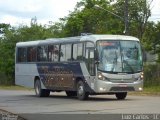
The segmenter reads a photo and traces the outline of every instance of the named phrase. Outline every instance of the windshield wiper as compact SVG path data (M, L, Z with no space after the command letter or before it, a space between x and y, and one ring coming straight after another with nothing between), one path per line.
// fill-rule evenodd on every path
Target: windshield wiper
M130 64L125 60L123 60L123 64L124 63L130 68L131 72L135 73L134 72L134 71ZM123 67L123 69L124 69L124 68Z
M115 56L113 60L113 66L111 71L112 73L115 68L117 64L117 59L118 59L116 51L115 52Z

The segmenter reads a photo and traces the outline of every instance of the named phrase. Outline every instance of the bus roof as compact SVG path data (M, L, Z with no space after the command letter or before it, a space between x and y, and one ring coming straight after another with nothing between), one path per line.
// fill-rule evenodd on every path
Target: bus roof
M85 36L81 38L81 41L86 41L87 40L95 42L98 40L130 40L139 41L138 38L130 36L120 35L87 35L89 36Z
M51 44L56 43L54 44L58 43L56 44L63 43L69 43L81 41L91 41L95 43L98 40L128 40L139 41L139 39L135 37L122 35L87 35L85 36L70 37L62 38L52 38L44 40L29 41L25 42L19 42L15 45L18 47L19 46L35 46L43 44Z

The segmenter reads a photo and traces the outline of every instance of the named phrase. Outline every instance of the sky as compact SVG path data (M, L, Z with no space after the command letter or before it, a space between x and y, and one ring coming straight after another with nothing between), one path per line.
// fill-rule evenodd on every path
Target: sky
M30 24L31 18L34 18L36 15L37 20L39 24L47 24L50 22L48 21L56 22L60 19L58 18L62 18L66 16L72 11L73 11L76 4L76 3L81 0L0 0L0 23L5 23L10 24L13 26L17 26L20 24ZM160 21L160 0L153 0L153 2L151 6L152 12L152 16L148 19L151 21Z

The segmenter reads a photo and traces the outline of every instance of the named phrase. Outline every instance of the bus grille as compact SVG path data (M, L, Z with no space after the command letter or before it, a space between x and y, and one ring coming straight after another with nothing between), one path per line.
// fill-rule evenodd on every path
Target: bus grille
M112 91L135 91L134 87L113 87L109 90Z
M133 83L135 81L132 79L106 79L109 81L113 83Z

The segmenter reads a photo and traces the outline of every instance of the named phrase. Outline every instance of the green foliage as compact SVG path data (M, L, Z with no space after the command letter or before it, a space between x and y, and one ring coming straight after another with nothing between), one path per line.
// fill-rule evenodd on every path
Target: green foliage
M158 64L154 64L152 65L145 65L144 68L144 85L145 87L156 86L160 86L160 65Z
M0 26L0 34L4 33L10 26L9 24L1 23Z
M6 81L0 79L1 80L0 83L7 84L14 84L14 73L15 67L14 69L15 59L14 61L15 55L15 47L17 42L24 41L30 41L44 39L56 37L60 37L63 36L60 32L62 28L60 27L63 26L59 23L60 24L55 23L55 24L49 26L45 26L39 25L37 24L36 20L32 21L31 20L31 25L30 27L26 26L20 26L17 28L11 27L10 25L6 25L0 24L0 27L3 28L3 33L1 37L0 38L0 72L3 77L5 73Z
M75 10L71 12L69 16L65 18L65 24L66 22L64 29L66 37L67 36L74 36L79 35L84 32L84 33L111 34L123 34L123 32L125 28L124 20L119 19L118 17L110 13L110 12L114 13L122 18L124 18L125 3L125 0L119 0L115 2L113 1L115 0L81 0L81 1L77 3ZM143 35L144 34L148 19L151 15L150 10L150 3L145 0L138 0L140 1L134 0L128 0L128 4L129 24L129 34L137 37L141 39ZM95 9L95 5L98 5L104 9L96 8Z
M157 62L160 63L160 22L157 23L149 22L148 21L146 29L144 33L142 41L144 48L148 51L152 51L153 54L158 54L158 58Z
M140 39L142 39L142 37L144 33L148 19L151 15L150 6L151 3L150 3L145 0L128 0L128 6L129 10L128 8L129 24L129 31L130 35L138 37ZM114 8L117 14L121 15L119 16L124 16L125 5L124 1L126 0L119 0L114 4Z
M66 37L67 36L76 36L81 34L79 33L85 33L104 34L122 34L123 32L123 21L118 21L120 20L106 11L99 9L95 8L95 5L98 5L110 11L112 11L113 7L111 6L109 1L105 0L98 0L100 1L92 0L82 0L81 2L77 3L77 5L74 11L70 13L70 15L69 16L65 18L66 23L64 29Z

